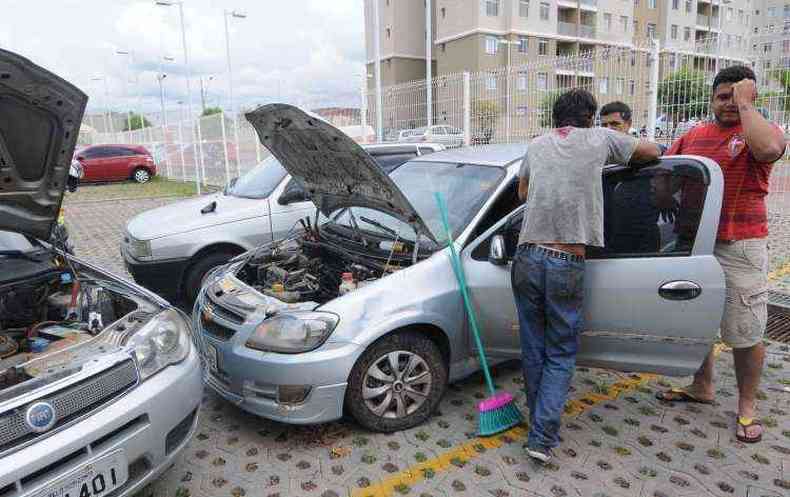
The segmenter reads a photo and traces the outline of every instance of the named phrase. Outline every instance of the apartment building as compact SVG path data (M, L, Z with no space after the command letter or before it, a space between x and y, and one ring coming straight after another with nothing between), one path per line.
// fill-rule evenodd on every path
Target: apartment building
M657 37L663 50L678 54L673 63L679 65L691 57L699 57L695 66L712 71L716 66L715 53L726 54L719 62L725 64L746 60L750 50L749 38L756 19L767 16L768 9L760 8L763 3L772 4L771 11L781 14L789 10L780 0L432 0L434 74L439 75L465 71L485 71L500 67L521 65L536 58L591 53L606 47L647 47L647 39ZM380 15L382 77L384 86L422 78L425 74L425 0L365 0L367 56L371 73L373 60L373 2L379 1Z

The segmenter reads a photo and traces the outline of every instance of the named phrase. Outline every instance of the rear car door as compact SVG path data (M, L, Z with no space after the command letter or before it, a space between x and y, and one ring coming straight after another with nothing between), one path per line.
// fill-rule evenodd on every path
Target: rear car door
M136 151L125 147L109 147L109 156L106 160L105 166L108 176L113 180L122 180L131 178L131 171L135 162L139 158Z
M718 165L706 159L687 157L666 157L655 165L635 170L620 167L607 169L604 176L605 222L605 248L588 250L585 279L585 324L578 359L581 363L627 371L641 371L672 375L689 375L697 369L716 337L723 309L725 288L723 272L713 254L721 203L723 183ZM488 317L498 324L494 328L486 327L484 341L490 354L505 357L519 358L518 325L510 280L510 264L496 267L484 257L494 235L506 236L509 259L513 255L522 217L519 209L464 249L462 256L473 296L485 322Z

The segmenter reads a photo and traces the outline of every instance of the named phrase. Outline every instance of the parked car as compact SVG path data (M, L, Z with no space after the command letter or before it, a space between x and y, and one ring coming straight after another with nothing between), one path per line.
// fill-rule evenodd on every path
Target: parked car
M90 182L123 181L131 179L139 183L146 183L156 175L157 168L152 156L145 147L136 145L112 144L101 144L87 147L77 152L76 159L82 164L84 171L83 181Z
M0 411L0 494L5 497L52 496L126 497L139 492L172 464L194 431L203 388L199 356L191 341L192 329L188 318L156 295L62 251L41 240L49 240L61 205L77 134L88 96L59 77L8 51L0 50L0 65L9 78L0 78L0 116L16 125L13 129L0 126L0 140L3 144L3 194L0 198ZM12 129L29 130L20 134Z
M411 143L416 142L428 142L441 144L448 148L463 146L464 140L464 131L451 126L443 125L435 125L427 127L423 127L408 131L407 133L402 132L399 136L399 141Z
M263 142L291 175L302 181L325 220L241 255L206 276L192 315L208 370L207 385L221 396L251 413L284 422L305 424L334 420L349 411L367 429L393 432L422 423L437 406L447 384L478 370L461 298L446 245L434 192L442 192L449 205L450 224L479 316L486 351L494 361L520 358L518 323L512 292L509 266L516 247L524 207L517 197L517 176L527 145L497 145L440 152L411 160L388 176L381 173L369 154L328 125L316 124L295 108L284 105L266 105L247 115ZM723 309L725 284L722 270L713 255L724 182L718 165L704 158L677 155L637 169L607 167L604 174L606 247L590 251L585 280L586 331L582 335L578 363L592 366L673 375L693 374L715 340ZM682 186L675 196L684 200L671 220L657 214L654 182L668 180Z
M136 282L174 301L186 300L189 305L193 302L205 274L213 268L226 262L232 257L266 242L281 238L298 225L299 220L313 213L315 208L297 182L293 180L275 158L269 158L248 173L230 183L222 192L177 202L141 213L128 222L122 241L121 252L128 270ZM363 146L385 172L389 172L411 158L445 149L439 144L380 144Z

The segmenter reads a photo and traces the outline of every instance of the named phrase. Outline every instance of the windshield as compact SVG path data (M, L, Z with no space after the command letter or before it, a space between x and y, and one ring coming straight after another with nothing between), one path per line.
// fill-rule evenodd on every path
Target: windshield
M286 171L282 166L277 159L272 156L263 161L257 166L240 177L232 187L228 189L227 194L231 196L256 199L262 199L268 197L280 183L286 175Z
M447 239L434 193L438 191L442 194L447 204L449 222L454 239L461 233L504 177L506 170L496 167L453 163L425 162L407 162L391 173L390 177L414 208L437 240L441 242ZM381 212L366 208L354 207L350 209L345 209L332 216L334 221L345 226L354 227L351 218L352 213L360 229L377 232L385 236L394 236L389 232L364 220L372 220L383 225L396 233L398 238L413 241L415 237L414 231L409 225Z
M37 248L33 245L32 245L28 238L21 234L7 231L0 231L0 252L11 251L29 252Z

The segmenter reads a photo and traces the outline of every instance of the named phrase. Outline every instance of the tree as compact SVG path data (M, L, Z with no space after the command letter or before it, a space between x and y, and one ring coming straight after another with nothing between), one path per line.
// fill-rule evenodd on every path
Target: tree
M130 131L129 124L131 124L131 130L136 130L141 129L147 127L151 127L151 123L143 116L139 114L132 113L124 121L124 126L123 131Z
M765 107L772 108L770 104L780 98L781 103L782 104L774 107L785 112L790 112L790 69L777 69L770 72L770 76L773 80L777 81L781 87L781 91L777 92L768 92L761 94L760 105Z
M711 86L706 82L705 73L684 67L664 78L658 85L658 101L664 112L669 116L669 120L676 122L694 117L699 119L707 115L711 96Z
M222 113L222 109L219 107L208 107L203 110L201 117L203 117Z
M563 92L558 91L554 91L545 94L540 102L539 113L540 120L539 125L542 128L548 128L553 127L552 117L554 104L557 99Z
M476 100L473 104L473 116L475 116L476 128L472 135L475 142L481 144L489 144L492 138L500 112L499 106L494 101L486 100Z

